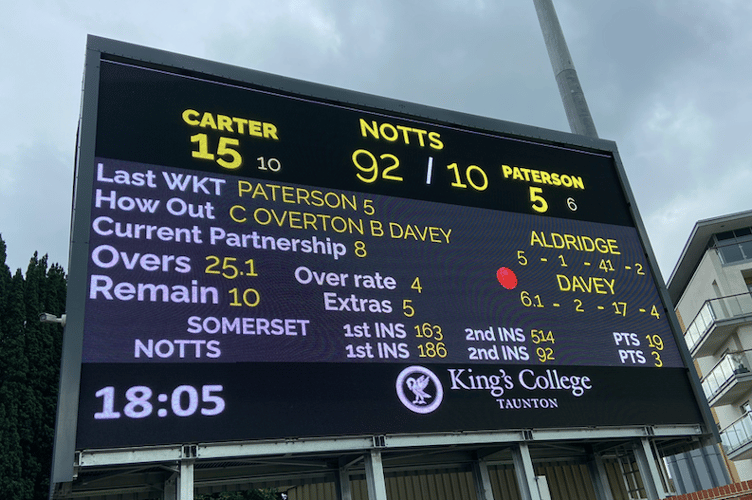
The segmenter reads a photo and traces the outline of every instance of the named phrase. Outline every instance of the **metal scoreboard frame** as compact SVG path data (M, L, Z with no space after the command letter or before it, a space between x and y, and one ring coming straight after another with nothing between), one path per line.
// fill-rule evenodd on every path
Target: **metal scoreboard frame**
M651 436L719 439L683 340L614 142L506 122L358 93L89 36L77 148L67 310L53 464L53 484L72 481L75 457L109 457L98 463L179 459L185 445L204 444L207 455L280 451L303 453L368 448L373 436L385 436L391 447L520 441L534 428L541 439L600 439Z

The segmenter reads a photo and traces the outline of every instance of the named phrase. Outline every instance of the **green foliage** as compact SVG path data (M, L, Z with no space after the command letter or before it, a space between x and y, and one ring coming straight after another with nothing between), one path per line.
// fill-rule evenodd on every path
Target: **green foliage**
M46 499L48 495L62 339L62 329L59 325L41 324L38 318L43 311L60 316L65 312L66 276L61 266L54 264L48 267L47 256L39 258L36 252L30 260L25 278L20 269L12 276L6 262L6 245L0 235L0 450L0 498L9 500Z

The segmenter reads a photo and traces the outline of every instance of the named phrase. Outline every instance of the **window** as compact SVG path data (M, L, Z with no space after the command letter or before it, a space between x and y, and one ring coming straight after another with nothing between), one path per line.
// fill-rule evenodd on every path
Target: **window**
M720 247L718 248L722 260L724 264L729 264L739 262L746 259L741 249L738 245L733 244L728 246Z
M746 227L715 234L709 243L716 248L723 264L732 264L747 260L752 260L752 228Z

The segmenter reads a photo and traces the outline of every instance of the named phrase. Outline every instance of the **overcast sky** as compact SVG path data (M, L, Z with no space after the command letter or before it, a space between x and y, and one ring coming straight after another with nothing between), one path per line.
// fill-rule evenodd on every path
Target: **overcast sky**
M87 33L319 83L556 130L569 131L532 0L394 0L372 1L295 0L216 2L177 1L31 0L5 3L0 23L0 233L8 246L8 265L25 269L34 250L67 267L74 152ZM599 136L616 142L663 275L667 281L694 223L699 219L750 209L752 106L752 4L747 0L554 0Z

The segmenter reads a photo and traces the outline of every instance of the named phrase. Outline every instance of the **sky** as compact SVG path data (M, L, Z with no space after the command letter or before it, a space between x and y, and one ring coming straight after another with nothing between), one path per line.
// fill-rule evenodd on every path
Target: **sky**
M5 3L0 24L0 233L8 247L7 265L25 270L34 251L67 268L75 146L87 34L95 35L309 81L452 110L561 131L569 129L532 0L382 0L296 0L213 2L182 1L31 0ZM752 161L748 137L752 131L752 4L747 0L555 0L556 9L599 136L616 142L663 278L667 281L696 220L752 209L748 190L752 183Z

